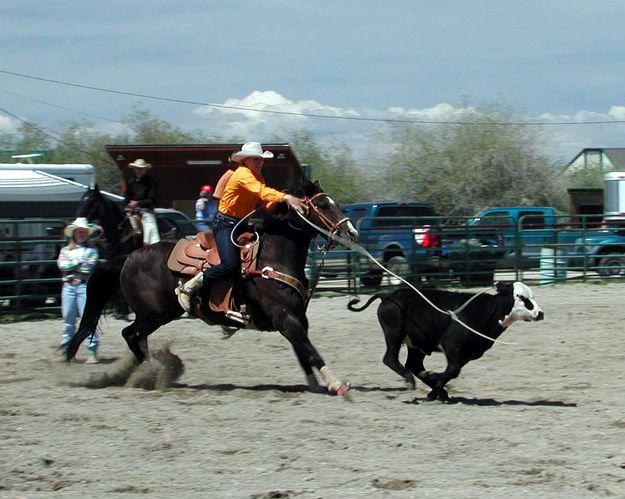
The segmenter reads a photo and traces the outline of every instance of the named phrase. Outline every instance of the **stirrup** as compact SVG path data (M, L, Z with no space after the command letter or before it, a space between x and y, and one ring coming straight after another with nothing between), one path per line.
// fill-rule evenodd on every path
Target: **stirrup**
M251 318L248 314L244 314L240 312L232 310L228 310L225 314L227 318L235 322L240 323L243 327L250 323Z

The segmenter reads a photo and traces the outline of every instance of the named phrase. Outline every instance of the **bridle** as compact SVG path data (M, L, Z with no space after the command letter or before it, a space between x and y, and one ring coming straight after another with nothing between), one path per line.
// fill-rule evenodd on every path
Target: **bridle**
M320 210L316 203L323 199L329 198L328 194L324 192L319 192L310 197L303 198L303 201L308 210L308 214L312 212L327 231L334 235L339 230L340 226L349 221L349 217L344 217L335 222L334 222Z

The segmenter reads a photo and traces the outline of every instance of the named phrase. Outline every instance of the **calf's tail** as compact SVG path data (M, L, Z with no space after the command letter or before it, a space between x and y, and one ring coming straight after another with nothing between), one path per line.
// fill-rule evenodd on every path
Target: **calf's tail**
M86 301L85 306L78 329L65 347L65 358L66 362L71 361L75 356L82 342L90 335L95 333L100 319L107 304L115 294L119 292L120 286L119 279L123 265L128 255L124 255L101 265L96 268L87 281L86 296Z
M382 297L384 293L378 293L370 298L366 303L359 308L354 305L360 302L360 298L354 298L348 302L347 308L351 311L357 312L365 310L373 301Z

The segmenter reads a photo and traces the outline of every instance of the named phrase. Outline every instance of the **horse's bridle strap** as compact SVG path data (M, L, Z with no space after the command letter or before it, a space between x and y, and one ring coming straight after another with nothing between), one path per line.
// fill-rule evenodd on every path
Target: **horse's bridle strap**
M328 197L327 193L323 192L320 192L309 198L307 197L303 199L309 211L312 211L329 232L333 233L345 222L349 221L349 217L345 217L335 222L333 222L324 214L318 208L313 201L315 201L319 198Z
M259 275L264 278L276 280L284 283L292 287L299 292L303 299L307 300L307 290L299 280L287 274L275 270L271 267L265 267L262 269L246 270L244 276L245 277L251 275Z

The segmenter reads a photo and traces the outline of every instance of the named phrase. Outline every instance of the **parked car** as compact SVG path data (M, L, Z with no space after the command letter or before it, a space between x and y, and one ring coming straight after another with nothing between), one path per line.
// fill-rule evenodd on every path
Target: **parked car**
M480 212L467 223L466 228L477 235L481 240L497 243L506 250L504 255L497 263L498 268L534 269L539 267L543 252L547 249L559 256L565 267L586 268L595 268L601 276L622 275L625 271L625 230L621 228L597 227L597 222L577 224L570 224L567 215L559 214L554 207L527 207L515 206L491 208Z
M199 230L195 223L184 213L178 210L172 209L156 208L155 211L159 232L163 240L177 240L182 238L195 236Z
M570 264L582 268L589 268L597 271L598 274L603 277L610 277L625 276L625 229L621 227L609 228L590 232L579 238L575 242L575 246L571 254Z

